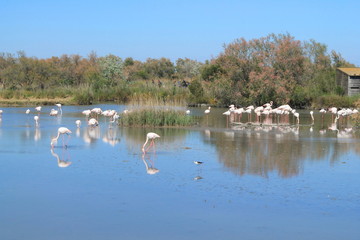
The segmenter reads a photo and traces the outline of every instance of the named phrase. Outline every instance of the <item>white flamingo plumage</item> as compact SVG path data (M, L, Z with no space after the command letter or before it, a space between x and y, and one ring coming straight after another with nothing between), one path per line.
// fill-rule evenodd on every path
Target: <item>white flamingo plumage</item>
M34 116L35 126L38 127L39 125L39 116Z
M298 112L294 112L294 114L293 114L297 119L297 124L299 124L299 113Z
M76 120L75 122L77 126L77 128L80 128L81 124L81 120Z
M155 150L155 144L154 140L157 138L159 138L161 137L157 134L152 132L148 132L146 136L146 140L144 144L143 143L142 151L143 153L147 153L145 152L147 151L153 146ZM151 140L149 147L145 150L145 147L149 140Z
M51 110L49 115L52 116L57 116L58 114L58 110L52 109Z
M57 136L51 140L51 147L53 148L59 137L61 134L63 137L63 146L66 147L68 146L65 144L64 137L65 134L69 136L71 135L68 135L72 133L68 128L64 127L60 127L57 132L58 132Z
M209 114L210 112L211 107L209 105L208 110L207 108L204 112L205 114Z
M61 116L62 114L62 105L60 103L56 103L58 104L55 104L58 108L60 112Z
M95 118L91 118L88 122L88 125L94 127L94 126L98 126L99 123L98 122Z
M87 117L89 117L90 113L91 115L91 110L84 110L83 112L82 110L82 114L86 116Z

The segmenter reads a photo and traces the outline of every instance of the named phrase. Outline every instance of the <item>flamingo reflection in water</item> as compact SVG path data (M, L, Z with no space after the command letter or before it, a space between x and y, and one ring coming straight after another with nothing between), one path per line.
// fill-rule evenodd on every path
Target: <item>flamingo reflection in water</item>
M38 128L35 128L34 136L34 140L37 141L39 141L41 138L41 132L40 128L36 127Z
M101 137L101 129L98 127L89 126L84 130L83 135L83 140L87 143L93 143L100 139Z
M120 142L120 138L117 137L118 133L117 132L117 128L108 128L107 132L104 134L103 139L102 137L103 142L107 143L114 147L114 146Z
M76 132L76 136L79 137L80 135L81 120L76 120L75 123L77 127Z
M51 152L52 156L54 156L57 160L58 167L63 168L67 167L73 163L67 160L63 160L62 160L63 158L64 159L64 155L68 152L67 151L66 149L61 150L63 151L63 155L62 159L60 158L58 154L54 152L54 150L55 149L51 148ZM68 154L67 155L68 157Z
M150 159L150 155L146 155L144 152L142 155L142 160L146 168L147 175L148 174L153 175L158 173L160 170L154 167L154 162ZM146 157L147 159L144 158ZM150 164L147 163L149 162Z

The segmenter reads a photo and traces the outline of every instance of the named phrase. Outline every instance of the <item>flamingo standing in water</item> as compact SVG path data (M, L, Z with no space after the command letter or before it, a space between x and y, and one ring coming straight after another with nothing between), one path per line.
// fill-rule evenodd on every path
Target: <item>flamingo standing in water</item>
M58 115L58 111L54 109L51 109L50 114L48 115L53 116L57 116Z
M208 109L207 109L203 112L205 113L207 117L206 116L207 120L207 125L208 123L208 115L210 112L211 107L209 105Z
M142 148L142 152L145 153L153 146L154 148L154 152L155 150L155 144L154 140L157 138L159 138L161 137L157 134L152 132L148 132L146 136L146 140ZM149 140L151 140L149 147L148 147L145 152L145 147Z
M86 110L82 111L82 114L86 116L87 120L88 119L91 113L91 110Z
M334 116L338 115L337 114L338 109L335 107L331 107L333 108L329 108L328 110L331 114L332 112L332 122L334 120Z
M228 128L229 117L231 114L230 110L227 111L222 114L225 115L226 115L227 121L227 126Z
M294 114L293 114L297 119L297 123L299 126L299 113L298 112L294 112Z
M209 114L210 112L211 107L209 105L208 110L207 108L204 112L205 114Z
M324 119L324 115L326 112L327 111L323 108L318 112L320 112L322 116L322 121Z
M248 121L251 122L251 113L253 108L254 110L254 107L252 106L248 107L247 107L245 111L248 115Z
M63 137L63 146L66 147L67 147L67 146L64 141L64 137L65 134L69 136L70 137L69 133L70 134L72 133L68 128L64 127L60 127L59 129L58 127L58 133L56 137L51 140L51 147L53 148L55 143L56 143L60 135L62 135Z
M310 111L310 115L312 120L312 126L314 123L313 111Z
M37 106L36 108L35 106L35 109L38 113L39 115L42 108L41 106Z
M34 116L35 126L38 127L39 125L39 121L38 123L39 117L40 116Z
M95 113L95 116L97 120L98 118L98 117L102 112L101 108L93 108L91 111L91 113Z
M77 126L77 128L80 128L81 124L81 120L76 120L75 122Z
M59 108L60 111L61 116L62 114L62 105L60 103L56 103L58 104L54 104Z
M98 126L99 123L98 122L95 118L91 118L88 122L88 125L92 127Z
M273 101L268 102L270 103L266 103L262 106L265 108L268 107L272 107L273 103Z

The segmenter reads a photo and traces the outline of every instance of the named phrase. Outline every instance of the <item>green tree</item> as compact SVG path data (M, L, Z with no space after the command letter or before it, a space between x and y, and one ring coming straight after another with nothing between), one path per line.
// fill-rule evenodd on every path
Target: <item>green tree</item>
M149 74L150 78L164 78L171 79L171 78L175 72L175 68L173 63L172 63L169 59L165 58L158 59L160 60L148 58L144 64L144 68L147 74Z
M195 77L199 75L200 73L200 69L202 65L200 62L186 58L184 59L180 58L176 60L176 66L175 68L179 78L184 79L190 79Z
M105 81L106 86L114 86L120 83L124 78L123 72L124 64L124 63L121 58L114 55L108 55L104 57L103 57L98 60L99 64L100 73L103 79L104 77Z

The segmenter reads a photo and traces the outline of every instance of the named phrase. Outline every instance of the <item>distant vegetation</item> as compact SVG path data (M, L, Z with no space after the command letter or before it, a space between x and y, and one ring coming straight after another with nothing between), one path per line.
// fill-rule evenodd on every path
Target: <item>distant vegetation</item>
M114 102L126 103L132 100L138 100L145 101L153 99L165 102L172 101L180 101L185 104L198 104L203 103L221 106L227 106L233 104L244 106L249 104L260 105L271 100L277 105L288 103L296 108L315 107L342 106L346 105L353 106L357 98L342 97L344 91L335 84L335 71L337 67L354 67L334 51L328 52L326 45L317 42L313 40L302 42L287 34L271 34L265 37L250 40L236 39L231 43L224 45L223 51L216 57L204 63L189 59L179 59L174 63L165 58L157 59L148 59L144 62L138 61L131 58L122 59L114 55L99 57L94 53L90 53L86 58L76 55L66 55L44 59L29 57L23 52L19 52L15 55L8 53L0 53L0 104L26 104L40 102L52 104L60 99L66 104L90 104L100 102Z

